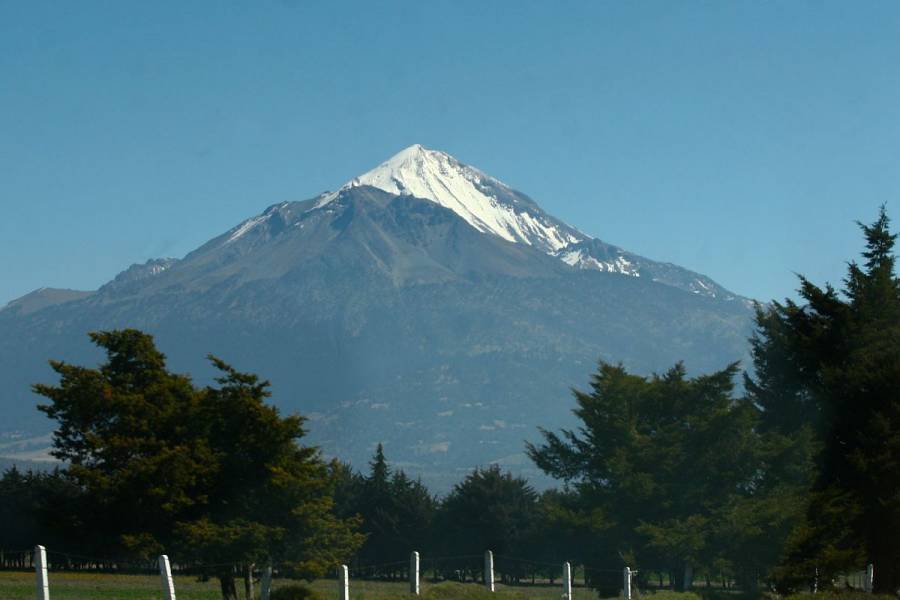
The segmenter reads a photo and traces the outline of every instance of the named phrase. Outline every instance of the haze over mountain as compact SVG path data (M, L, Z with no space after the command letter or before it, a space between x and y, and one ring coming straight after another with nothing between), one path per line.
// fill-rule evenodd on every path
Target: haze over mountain
M163 258L132 266L95 292L40 289L0 309L0 376L5 427L43 433L51 426L35 410L29 384L49 379L48 357L93 365L99 357L84 335L90 330L135 327L154 333L173 370L191 372L202 383L211 375L203 357L210 351L244 370L254 371L273 381L273 399L281 408L309 415L311 438L327 452L363 466L375 443L383 441L392 460L439 486L458 477L456 470L496 462L524 468L523 439L534 439L538 425L550 428L571 424L569 387L584 385L598 358L620 362L641 373L660 371L683 359L692 372L710 371L745 356L752 312L750 303L704 276L671 264L647 259L587 235L544 212L535 201L498 180L446 154L414 145L335 190L304 201L275 204L179 259Z

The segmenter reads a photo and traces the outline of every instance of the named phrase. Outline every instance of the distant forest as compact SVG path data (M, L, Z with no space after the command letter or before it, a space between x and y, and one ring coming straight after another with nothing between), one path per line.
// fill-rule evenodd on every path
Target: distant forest
M90 334L108 358L96 369L52 361L60 383L33 388L48 401L39 408L57 423L53 452L67 468L41 474L8 468L0 482L0 550L11 551L41 543L58 552L146 561L164 551L182 564L204 565L220 580L224 599L236 598L235 575L266 563L298 577L319 578L343 562L385 578L400 575L412 549L434 557L465 557L486 551L527 560L497 569L511 584L536 574L520 565L557 565L566 559L584 567L589 584L604 595L617 590L620 580L603 575L631 565L642 578L665 574L675 589L688 590L696 578L725 578L746 591L769 589L785 592L828 587L838 574L875 564L875 592L894 593L900 588L900 281L895 274L894 235L884 208L874 223L860 226L866 241L860 262L850 262L841 288L819 287L801 276L798 302L787 300L757 307L755 335L750 339L753 369L743 374L737 364L707 375L688 377L682 363L654 376L635 375L617 364L600 363L586 390L574 390L578 429L542 432L543 442L526 447L532 462L560 483L557 489L538 493L524 480L492 466L466 474L442 499L391 465L380 444L364 473L322 457L316 448L303 444L306 422L301 415L283 416L267 402L269 383L209 356L221 375L213 386L197 387L188 376L171 373L149 334L130 329Z
M0 471L6 471L15 467L22 471L35 471L39 472L46 471L51 471L57 466L56 463L48 461L38 461L14 458L6 458L0 457Z

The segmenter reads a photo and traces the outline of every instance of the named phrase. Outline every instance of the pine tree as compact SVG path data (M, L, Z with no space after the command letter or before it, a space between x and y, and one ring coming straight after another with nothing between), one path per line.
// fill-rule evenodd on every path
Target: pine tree
M405 562L412 550L425 551L429 542L430 529L435 508L435 500L421 482L410 479L402 470L393 471L388 464L382 444L378 444L370 465L369 475L361 479L356 495L354 511L362 517L362 531L368 536L359 554L360 561L369 565L389 563L398 563L372 570L371 575L395 577L405 566Z
M790 301L772 306L758 318L759 331L754 349L769 352L771 358L748 388L762 403L773 428L781 428L786 436L803 436L809 427L821 452L807 519L793 534L786 571L819 571L826 577L847 568L858 568L868 561L875 564L876 591L894 592L900 585L900 428L900 293L893 252L896 235L890 232L889 219L883 206L874 224L861 226L866 242L863 265L852 262L840 293L830 286L818 287L802 276L800 290L803 306ZM795 416L807 412L807 423Z
M390 485L391 470L385 457L383 446L379 443L369 465L371 469L362 484L361 503L357 508L362 518L363 530L367 537L358 555L364 564L388 563L400 560L403 556L398 556L394 547L399 522L395 502Z
M367 485L373 490L377 490L378 493L386 493L388 488L391 471L387 463L382 443L378 443L375 454L370 464L370 474L367 480Z

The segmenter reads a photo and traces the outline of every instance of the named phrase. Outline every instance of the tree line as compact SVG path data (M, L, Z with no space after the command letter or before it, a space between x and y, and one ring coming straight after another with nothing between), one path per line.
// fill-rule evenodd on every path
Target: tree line
M211 565L226 600L236 597L236 571L248 578L254 566L269 564L300 577L318 577L343 561L381 577L401 577L411 549L433 557L466 557L490 549L499 555L527 557L532 563L499 560L498 573L511 584L533 576L553 578L564 559L583 565L588 583L604 594L617 590L618 579L604 575L627 565L639 567L639 578L664 577L677 589L689 589L695 577L720 578L750 591L761 584L783 591L827 587L840 573L874 563L876 592L895 593L900 585L900 282L895 274L894 236L884 208L874 223L860 226L866 241L861 263L849 262L842 288L820 287L800 276L799 299L756 306L756 329L750 341L752 364L744 373L736 362L714 373L691 377L682 363L649 377L630 373L622 365L600 362L587 390L574 390L576 430L541 431L541 440L525 448L534 465L560 482L558 488L539 493L525 480L492 466L471 472L441 499L400 470L392 470L379 444L366 473L324 458L304 442L304 418L282 415L267 402L268 383L210 356L221 375L213 386L198 387L187 377L169 372L150 335L134 330L94 333L92 339L108 356L97 370L52 361L60 384L34 386L49 402L39 408L57 422L53 454L67 466L48 475L8 471L0 481L0 519L14 526L0 529L0 548L32 545L38 538L83 553L149 558L164 548L180 548L182 562ZM458 558L431 567L444 578L477 577L478 562Z

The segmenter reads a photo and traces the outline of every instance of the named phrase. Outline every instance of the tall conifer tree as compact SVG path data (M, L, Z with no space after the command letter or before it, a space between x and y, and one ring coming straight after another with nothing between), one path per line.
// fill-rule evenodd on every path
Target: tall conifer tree
M786 570L811 572L817 568L825 575L872 562L875 566L875 591L894 592L900 587L900 386L900 284L895 273L894 243L897 235L891 233L889 219L883 206L876 222L861 226L866 242L863 265L851 262L841 292L827 285L822 289L801 276L801 302L775 303L758 317L759 330L754 346L758 377L749 380L748 389L763 406L769 425L789 436L803 436L810 427L820 448L817 473L805 523L794 532Z

